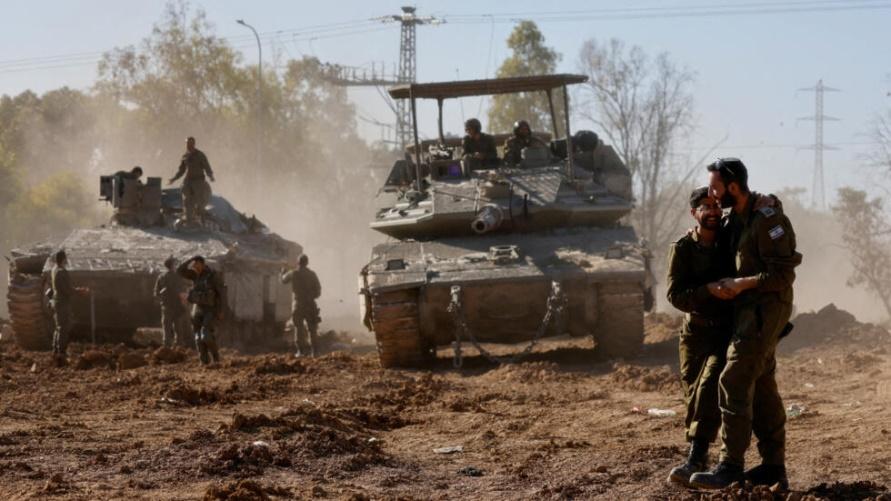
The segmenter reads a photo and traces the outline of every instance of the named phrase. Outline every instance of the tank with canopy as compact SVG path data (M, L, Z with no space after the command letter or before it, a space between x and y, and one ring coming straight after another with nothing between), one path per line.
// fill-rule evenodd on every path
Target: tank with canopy
M631 174L613 149L591 131L571 132L568 86L587 81L584 75L557 74L523 77L399 85L388 90L391 98L409 99L415 143L406 148L405 157L394 164L383 188L387 201L375 214L369 226L391 238L375 247L360 276L361 310L366 326L374 332L382 366L428 366L440 345L456 345L455 361L460 361L460 343L472 343L485 353L484 343L529 343L523 354L542 336L565 334L593 337L596 349L607 357L623 357L635 354L643 342L643 312L652 306L649 255L632 228L622 221L633 208ZM533 92L545 95L550 109L552 132L535 132L542 146L524 148L517 165L482 166L461 151L461 138L444 136L442 111L446 100L464 97ZM422 141L418 140L417 101L436 100L438 111L438 138ZM510 135L495 133L496 144L502 144Z

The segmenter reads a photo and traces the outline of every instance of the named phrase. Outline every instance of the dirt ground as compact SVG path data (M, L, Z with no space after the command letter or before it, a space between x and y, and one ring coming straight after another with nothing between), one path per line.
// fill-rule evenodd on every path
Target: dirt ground
M244 356L227 350L219 367L201 369L192 352L74 345L71 367L51 369L48 354L18 351L9 341L0 342L0 499L527 499L891 499L891 420L888 413L891 402L891 336L879 327L864 325L830 310L812 314L792 336L779 361L779 382L788 412L788 463L793 493L788 495L756 490L698 493L666 485L667 471L684 459L683 408L677 374L675 320L661 315L649 317L647 343L641 358L627 361L595 360L588 340L550 340L540 345L525 363L495 366L469 351L462 370L452 369L451 350L442 350L434 371L382 370L369 348L330 354L314 360L299 360L283 355ZM673 410L676 416L650 416L648 409Z

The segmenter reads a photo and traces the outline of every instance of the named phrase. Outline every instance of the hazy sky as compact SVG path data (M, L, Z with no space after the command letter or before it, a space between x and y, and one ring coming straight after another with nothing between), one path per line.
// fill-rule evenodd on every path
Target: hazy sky
M796 118L814 114L814 95L796 89L813 86L819 79L843 92L826 94L825 113L842 119L825 125L825 141L842 149L825 153L827 194L843 184L865 185L862 155L869 150L868 123L877 111L891 107L888 50L891 46L891 1L849 1L705 2L701 0L604 2L591 0L547 2L518 0L510 3L455 0L447 2L419 1L418 14L444 17L446 24L418 27L418 80L423 81L491 76L507 52L505 40L513 26L511 19L530 18L537 21L549 44L563 55L560 71L575 72L579 48L587 38L619 38L652 54L664 51L698 75L694 89L698 127L687 147L696 157L723 140L717 154L742 157L750 167L753 188L770 191L789 185L811 188L813 152L795 148L813 143L813 122L796 122ZM103 50L139 42L160 17L165 2L105 0L5 2L3 6L4 27L0 32L0 94L15 94L28 89L41 92L62 86L87 89L96 76L95 61ZM273 53L283 58L314 55L325 61L357 66L383 61L390 69L398 59L399 25L365 22L371 18L399 12L402 1L204 1L191 3L204 9L219 33L244 52L246 62L256 62L256 45L249 31L234 22L242 17L264 35L264 64L272 64ZM393 120L384 102L373 88L350 91L362 118L381 121ZM452 104L446 123L446 131L460 132L460 120L486 110L476 98ZM761 11L781 7L798 12L704 15L707 11L742 4ZM361 121L362 133L371 140L380 137L379 128ZM435 118L427 114L425 130L433 134ZM688 6L698 15L669 16ZM313 29L305 28L334 23L346 24ZM511 14L489 20L487 14ZM619 15L601 9L624 9ZM836 10L814 12L815 7Z

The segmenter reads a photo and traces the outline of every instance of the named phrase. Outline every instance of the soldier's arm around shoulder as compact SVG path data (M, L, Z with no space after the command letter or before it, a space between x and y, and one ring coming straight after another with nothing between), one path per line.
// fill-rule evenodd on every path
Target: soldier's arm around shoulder
M706 284L694 284L690 273L692 257L687 247L692 244L686 236L670 245L668 259L667 291L666 295L669 303L679 310L688 313L693 311L710 297Z
M194 281L197 276L195 272L188 267L191 265L191 260L186 260L178 265L176 271L178 275L190 281Z
M796 236L790 220L779 207L759 209L760 215L756 225L755 232L759 257L765 265L765 270L758 274L758 290L764 292L771 292L780 291L791 287L795 279L795 268L802 263L802 255L796 251Z

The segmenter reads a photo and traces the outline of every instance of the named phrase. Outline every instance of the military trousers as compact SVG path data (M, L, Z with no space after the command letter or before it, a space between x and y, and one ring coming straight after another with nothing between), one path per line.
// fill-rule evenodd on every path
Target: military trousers
M718 403L718 385L720 375L725 365L727 349L732 331L732 327L728 319L726 325L692 325L686 321L679 340L680 375L686 407L685 426L687 441L700 440L710 443L716 439L721 425L721 415Z
M204 179L186 179L182 186L182 199L184 216L187 221L197 221L203 217L204 209L210 200L211 192L210 184Z
M176 345L182 345L187 339L188 326L189 322L188 315L186 309L181 306L166 307L162 305L161 312L162 338L162 344L168 347Z
M192 314L192 325L194 333L196 347L199 353L199 357L202 364L207 364L211 362L211 356L214 362L219 362L220 358L215 331L217 319L217 312L212 309L204 309L196 307Z
M309 353L315 354L319 347L317 332L318 326L318 311L313 303L312 307L300 308L292 308L292 321L294 325L294 342L297 350L304 354Z
M744 457L753 433L757 439L759 452L763 464L783 465L785 453L785 410L776 383L776 360L775 353L780 334L791 314L792 304L778 300L736 305L734 316L734 333L727 351L727 363L719 378L719 403L722 419L721 437L722 441L721 461L744 467Z
M53 353L56 355L66 355L72 321L71 305L67 303L59 303L53 302L53 308L54 330L52 343Z

